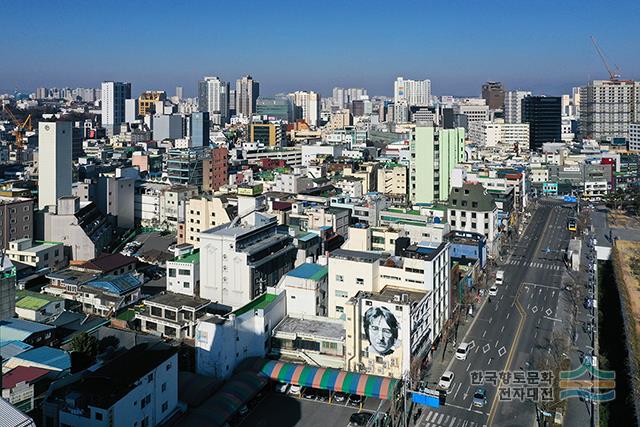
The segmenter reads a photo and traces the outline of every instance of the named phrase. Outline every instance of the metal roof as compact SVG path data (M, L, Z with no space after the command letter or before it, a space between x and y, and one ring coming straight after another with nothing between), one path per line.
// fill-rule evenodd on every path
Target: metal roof
M304 263L298 267L288 272L287 275L290 276L305 279L309 279L314 281L318 281L327 275L328 271L327 267L316 264L310 263Z

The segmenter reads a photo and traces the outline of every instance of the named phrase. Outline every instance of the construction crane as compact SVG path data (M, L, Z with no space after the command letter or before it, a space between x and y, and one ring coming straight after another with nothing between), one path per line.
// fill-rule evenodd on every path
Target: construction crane
M18 149L22 149L24 145L24 141L25 133L32 130L31 114L28 115L26 119L22 122L16 118L16 117L7 105L5 105L4 110L9 116L15 127L15 128L12 132L15 137L16 141L16 145Z
M591 35L591 40L607 71L610 77L610 80L614 81L618 81L620 78L620 71L617 65L614 64L616 70L614 70L609 66L608 62L604 53L599 46L595 38Z

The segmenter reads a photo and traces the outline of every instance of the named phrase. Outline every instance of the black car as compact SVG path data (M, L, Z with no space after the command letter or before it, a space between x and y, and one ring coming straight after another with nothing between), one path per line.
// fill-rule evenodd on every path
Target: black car
M306 388L302 394L303 397L307 399L315 399L317 394L316 390L312 388Z
M373 415L373 413L369 412L359 412L351 415L349 421L349 426L365 426L369 420L370 420Z
M356 407L360 406L363 401L363 397L359 395L355 394L351 394L348 399L348 403L352 406Z
M316 391L316 400L321 401L328 401L329 399L329 391L324 389L320 389Z

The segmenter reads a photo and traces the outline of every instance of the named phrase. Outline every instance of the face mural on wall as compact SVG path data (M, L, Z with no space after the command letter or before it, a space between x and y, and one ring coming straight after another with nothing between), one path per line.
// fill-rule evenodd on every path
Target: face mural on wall
M363 324L365 336L369 342L369 353L384 356L392 354L399 345L399 324L394 314L387 308L382 306L368 308L363 317Z

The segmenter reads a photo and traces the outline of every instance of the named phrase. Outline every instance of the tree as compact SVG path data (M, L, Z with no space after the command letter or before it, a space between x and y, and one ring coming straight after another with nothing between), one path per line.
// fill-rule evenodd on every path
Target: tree
M84 332L74 337L70 343L70 348L72 352L80 353L88 357L89 359L94 360L97 355L98 351L98 342L97 338Z

